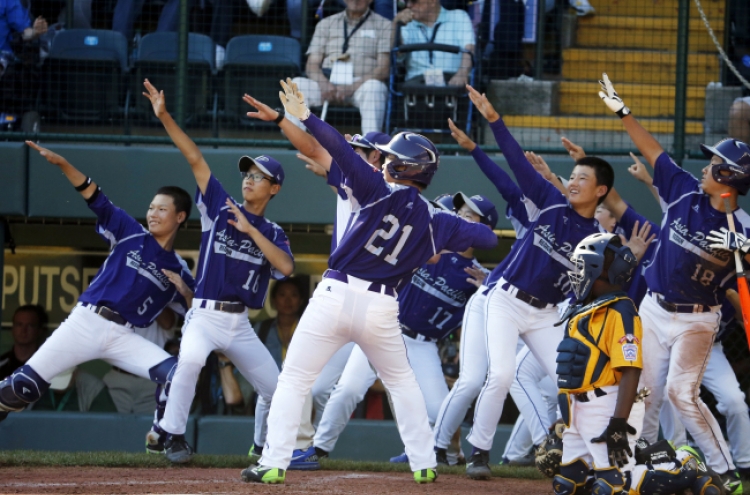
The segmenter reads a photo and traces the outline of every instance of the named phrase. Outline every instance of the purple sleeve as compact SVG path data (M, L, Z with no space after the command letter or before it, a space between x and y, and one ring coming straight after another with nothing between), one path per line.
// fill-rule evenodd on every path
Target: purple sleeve
M340 168L335 160L332 160L331 162L329 171L327 177L327 184L337 189L337 193L342 199L347 200L348 198L347 194L343 189L344 176Z
M270 240L280 249L290 256L290 257L294 262L294 257L291 251L290 242L282 228L275 224L273 224L273 230L270 234L265 236ZM271 276L276 280L280 280L287 277L284 275L271 265Z
M471 153L471 154L477 164L486 177L491 181L508 205L518 205L523 194L521 190L507 173L499 166L477 145Z
M673 202L681 196L687 193L696 191L700 186L698 179L691 174L675 164L666 152L663 152L657 159L654 165L654 175L653 184L656 188L660 197L665 203L669 204Z
M498 243L498 239L495 233L484 224L469 222L450 213L446 212L436 212L433 218L433 223L435 226L435 244L438 251L443 250L454 252L461 252L471 247L479 249L493 249Z
M537 172L526 158L522 149L516 140L512 136L501 118L489 125L500 148L516 178L522 193L533 201L538 208L550 204L557 204L561 201L566 201L565 197L548 181Z
M143 233L145 229L142 225L124 211L113 204L111 202L103 192L100 192L94 201L87 206L94 212L97 218L96 230L99 235L112 246L124 238L134 234Z
M212 219L216 217L225 205L226 200L229 196L224 189L220 182L212 174L207 184L205 194L202 194L198 186L196 194L195 201L199 208L201 215Z
M385 183L382 175L360 157L342 135L334 128L321 120L312 113L309 118L305 120L304 124L318 141L328 152L341 169L342 174L346 177L348 186L351 187L353 195L360 205L365 205L388 194L390 190Z

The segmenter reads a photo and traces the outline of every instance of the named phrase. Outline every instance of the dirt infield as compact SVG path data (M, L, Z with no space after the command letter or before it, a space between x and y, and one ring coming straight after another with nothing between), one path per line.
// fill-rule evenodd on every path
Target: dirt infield
M240 481L238 469L168 468L164 469L75 467L64 468L48 467L0 467L0 493L91 494L146 494L150 493L169 494L213 493L218 494L324 494L328 495L349 494L454 494L470 492L474 495L491 494L551 494L550 480L527 480L496 477L486 482L472 481L461 475L441 475L435 484L421 486L414 483L410 473L378 473L325 471L289 473L284 486L251 485Z

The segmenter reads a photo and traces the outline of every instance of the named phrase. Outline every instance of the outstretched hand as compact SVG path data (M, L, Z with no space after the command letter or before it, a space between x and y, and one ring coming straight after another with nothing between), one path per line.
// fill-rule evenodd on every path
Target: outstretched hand
M279 92L280 99L287 113L302 121L307 119L310 115L310 111L305 102L304 95L299 89L296 83L294 83L290 77L285 81L280 81L283 91Z
M42 157L43 157L50 163L57 166L61 166L67 163L66 159L59 155L46 148L42 147L31 141L26 140L25 143L30 147L39 152Z
M485 271L475 266L465 267L464 271L471 276L467 278L466 281L477 287L481 287L481 286L488 275Z
M453 121L449 117L448 124L451 131L451 135L461 147L465 149L470 152L474 150L477 146L475 142L470 139L466 134L455 125Z
M651 242L656 238L656 234L651 234L652 226L650 222L644 222L641 226L636 220L629 240L625 240L624 236L620 236L624 246L628 247L639 262L643 257Z
M524 152L524 153L528 161L539 174L546 179L549 180L553 174L552 173L550 168L546 162L541 156L536 154L533 152L528 152Z
M316 175L327 179L327 172L325 168L320 164L316 161L309 157L300 153L297 153L296 157L306 163L305 168L311 171Z
M193 292L185 283L182 277L177 273L173 271L166 269L161 269L165 276L166 275L169 280L175 287L178 293L186 299L193 297Z
M653 185L653 180L647 170L645 166L634 153L630 152L630 155L634 162L628 169L629 173L635 178L641 182L649 186Z
M584 149L580 146L574 143L565 137L562 137L561 140L563 146L568 152L571 158L576 161L586 156Z
M599 81L600 85L599 97L602 99L609 109L617 114L621 119L631 113L629 108L624 103L615 90L606 73L602 73L602 80Z
M254 112L247 112L247 117L254 118L264 121L273 121L279 116L279 112L249 95L245 94L242 99L242 100L258 110Z
M234 221L231 218L227 220L227 222L241 232L249 235L254 228L247 219L245 215L241 211L237 205L229 198L227 198L225 203L229 208L231 212L235 217Z
M144 86L148 92L141 93L150 100L155 116L158 118L167 113L164 93L163 90L159 91L150 83L148 79L144 79Z
M484 93L480 93L471 86L467 84L466 87L468 95L472 102L487 121L492 123L498 120L500 117Z

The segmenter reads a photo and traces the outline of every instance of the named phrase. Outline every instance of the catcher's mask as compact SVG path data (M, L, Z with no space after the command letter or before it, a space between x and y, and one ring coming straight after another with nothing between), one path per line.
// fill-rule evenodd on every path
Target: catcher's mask
M594 281L600 278L605 268L605 254L608 249L613 252L614 256L607 270L608 280L612 284L621 286L630 280L638 261L628 247L623 246L620 237L614 234L597 233L589 236L582 240L575 248L571 260L575 266L575 270L567 271L575 295L578 301L584 301L588 296L592 288Z

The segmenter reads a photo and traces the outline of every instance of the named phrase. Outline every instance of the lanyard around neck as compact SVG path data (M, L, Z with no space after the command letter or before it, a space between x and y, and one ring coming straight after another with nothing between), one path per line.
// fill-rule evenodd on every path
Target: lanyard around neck
M344 41L342 49L342 54L347 53L349 46L349 41L351 38L360 28L367 20L370 16L371 10L368 9L367 13L365 15L356 25L353 29L350 35L348 32L348 25L346 13L343 18L344 30Z
M438 31L442 23L439 22L434 25L433 31L431 37L428 38L426 31L426 27L420 27L420 30L424 37L427 42L431 44L435 41ZM434 52L431 49L429 52L429 62L431 66L433 63Z

